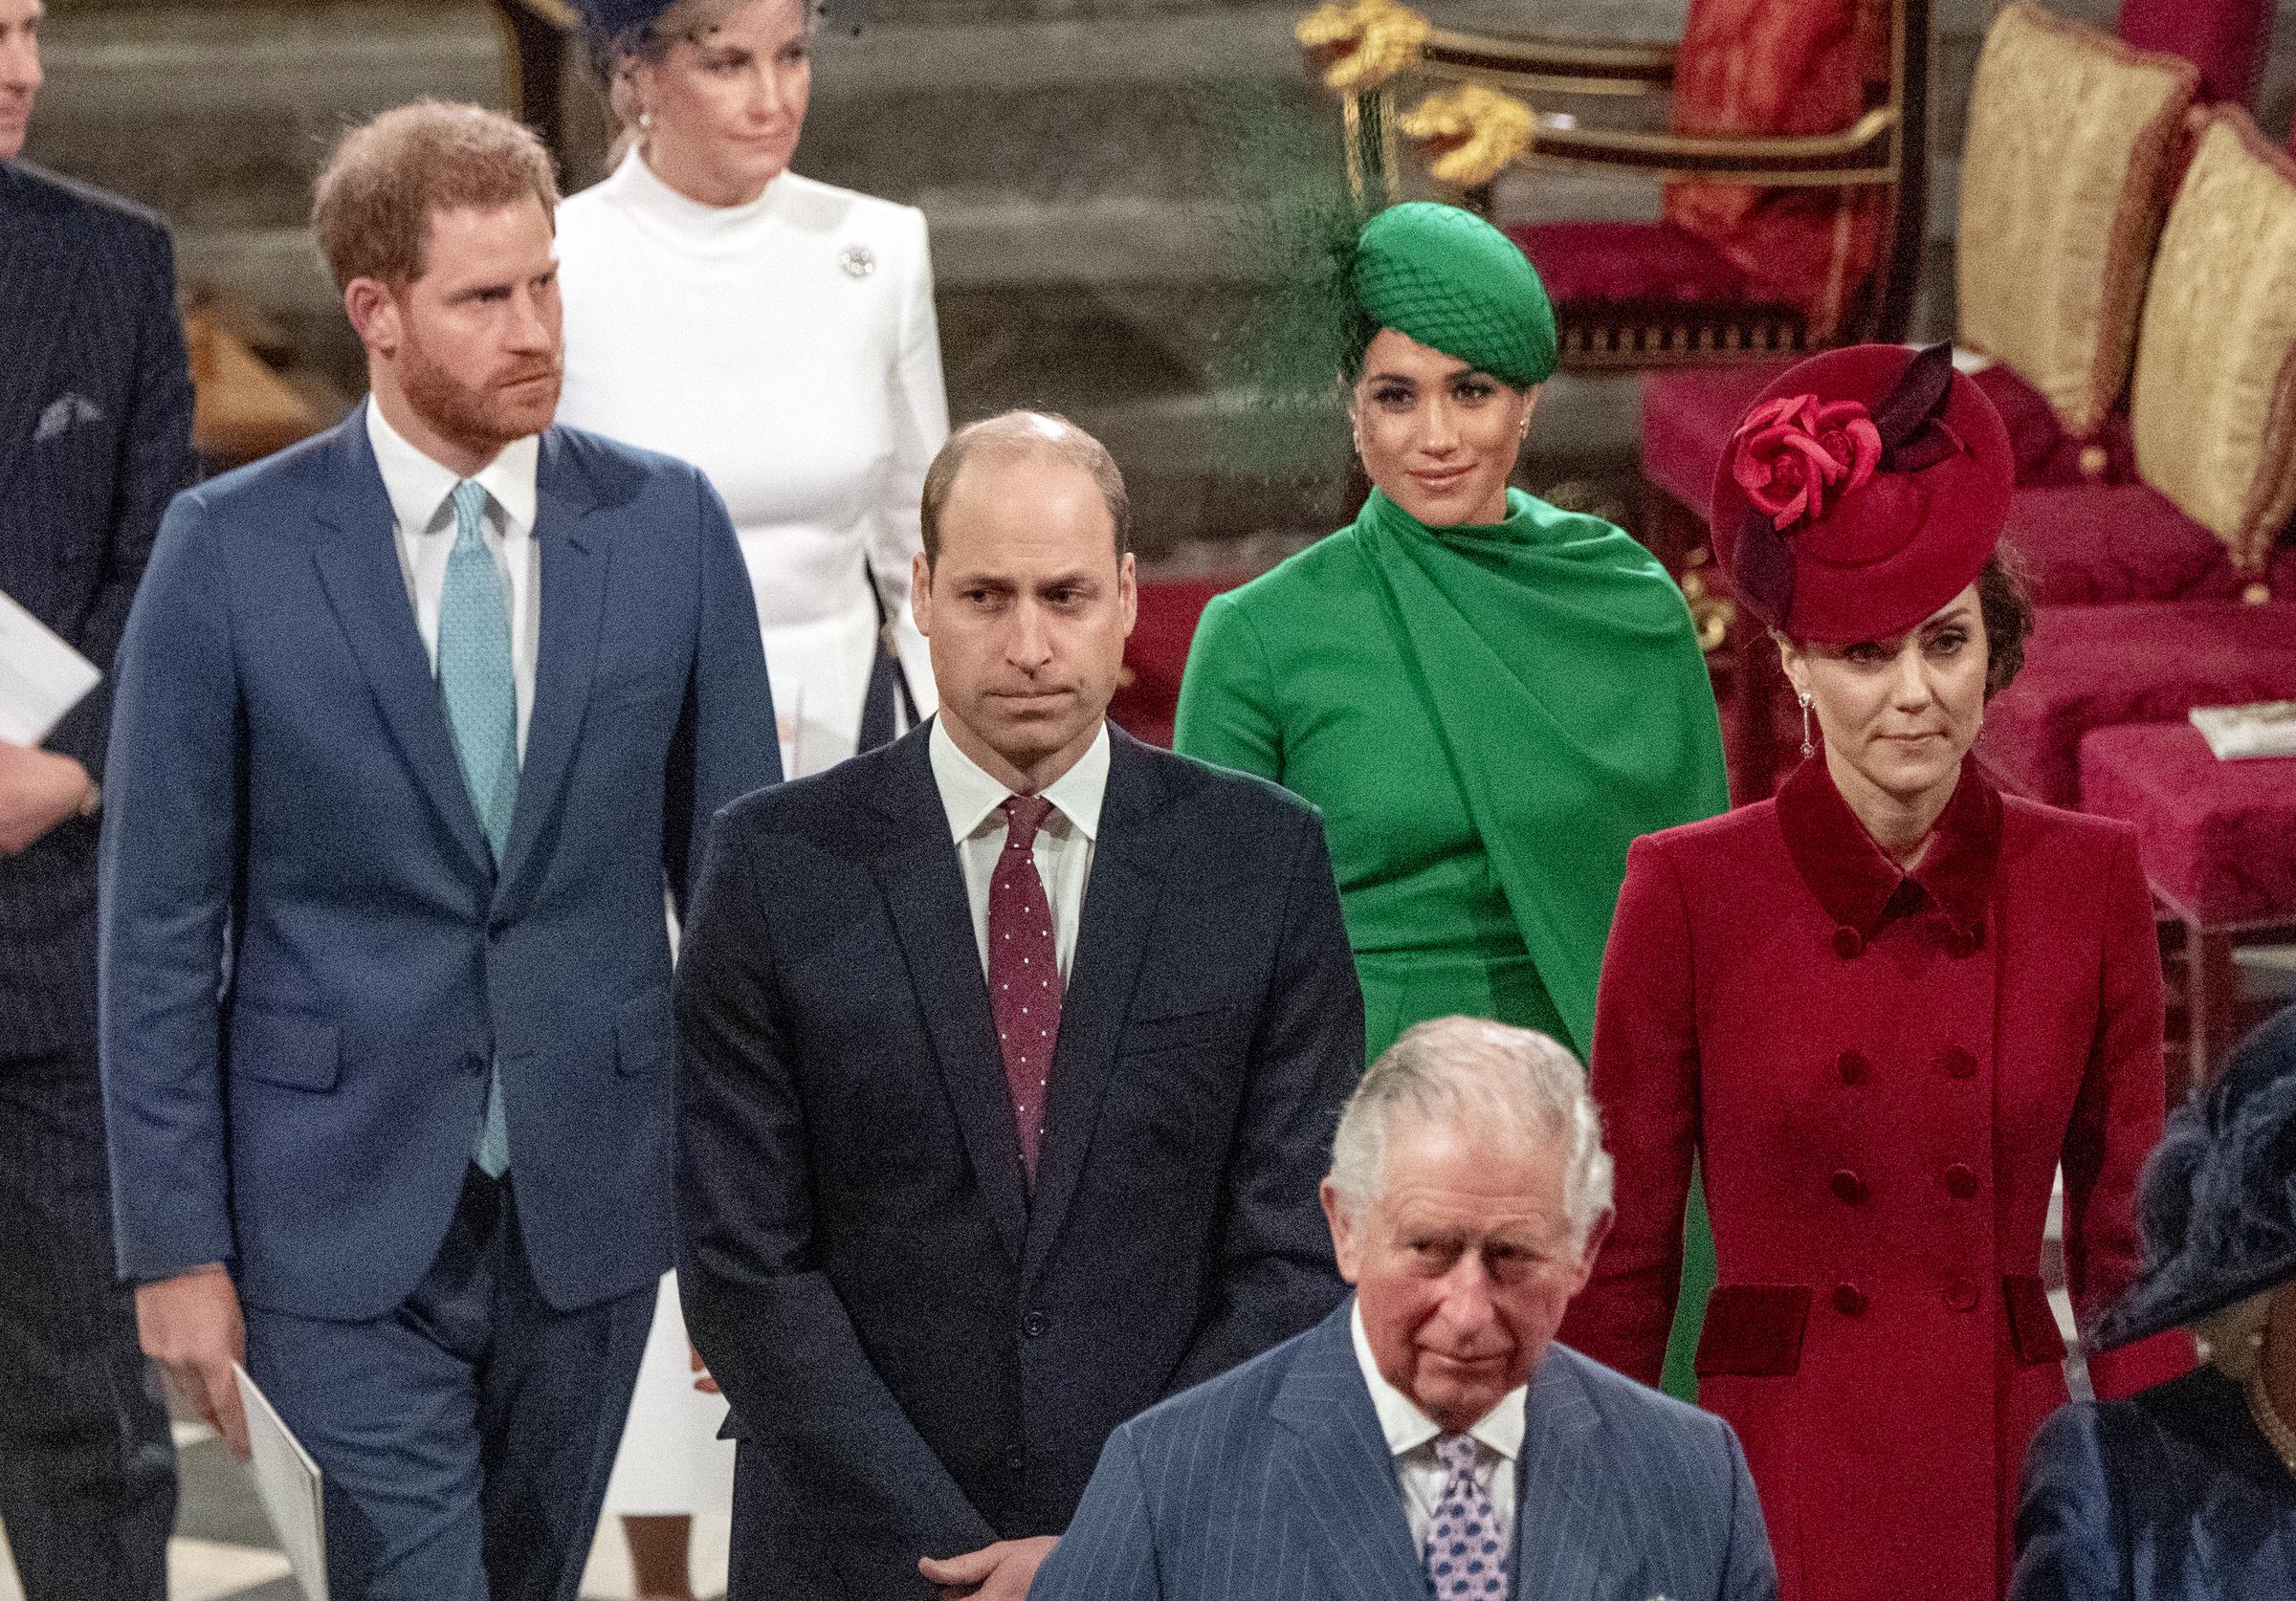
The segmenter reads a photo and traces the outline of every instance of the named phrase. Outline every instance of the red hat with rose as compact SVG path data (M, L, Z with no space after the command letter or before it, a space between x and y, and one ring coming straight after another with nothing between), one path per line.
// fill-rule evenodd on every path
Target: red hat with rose
M1764 391L1733 436L1720 466L1709 518L1715 561L1764 623L1799 641L1841 645L1902 634L1940 608L1976 580L1997 548L2009 505L2014 469L2006 429L1991 402L1953 366L1950 348L1868 344L1832 350L1798 363Z

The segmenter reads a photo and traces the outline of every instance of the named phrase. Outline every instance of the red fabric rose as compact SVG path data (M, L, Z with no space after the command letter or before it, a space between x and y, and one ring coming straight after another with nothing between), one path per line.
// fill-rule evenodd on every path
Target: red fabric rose
M1884 448L1878 430L1864 404L1848 400L1821 406L1813 395L1777 398L1752 410L1733 437L1733 477L1752 501L1781 531L1798 522L1821 517L1828 497L1859 489L1874 475Z

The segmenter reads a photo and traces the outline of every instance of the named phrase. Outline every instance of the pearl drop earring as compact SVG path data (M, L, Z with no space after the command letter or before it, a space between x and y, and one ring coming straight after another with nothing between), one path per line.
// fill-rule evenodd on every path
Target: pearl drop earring
M1802 731L1800 753L1805 759L1815 753L1811 721L1812 697L1809 692L1803 691L1797 694L1801 715Z

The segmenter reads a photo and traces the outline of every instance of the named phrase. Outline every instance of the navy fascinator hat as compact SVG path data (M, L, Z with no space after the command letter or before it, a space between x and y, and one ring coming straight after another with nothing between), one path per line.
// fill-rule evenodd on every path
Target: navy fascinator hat
M673 4L676 0L575 0L575 7L594 46L602 47L626 38L655 20Z
M2171 1113L2161 1144L2147 1164L2138 1207L2145 1262L2137 1283L2099 1319L2090 1335L2093 1349L2109 1349L2192 1323L2296 1277L2296 1004L2280 1011L2240 1044L2218 1078Z

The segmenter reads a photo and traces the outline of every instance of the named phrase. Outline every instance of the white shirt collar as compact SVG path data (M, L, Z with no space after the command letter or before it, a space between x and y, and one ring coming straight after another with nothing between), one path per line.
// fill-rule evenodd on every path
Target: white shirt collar
M931 765L954 840L960 843L981 831L1013 791L984 770L958 746L941 717L935 716L928 741ZM1071 827L1087 839L1095 841L1111 758L1111 741L1104 719L1093 742L1070 769L1040 792Z
M415 536L444 525L448 499L459 479L451 470L424 453L395 429L370 396L365 406L367 435L400 528ZM505 539L531 533L537 513L537 477L539 467L539 435L530 435L510 443L475 476L500 513Z
M1351 1330L1355 1353L1392 1455L1402 1457L1428 1445L1444 1432L1439 1424L1425 1415L1411 1399L1387 1380L1377 1365L1358 1303L1351 1303ZM1520 1457L1524 1428L1527 1386L1515 1387L1468 1431L1476 1440L1512 1464Z

